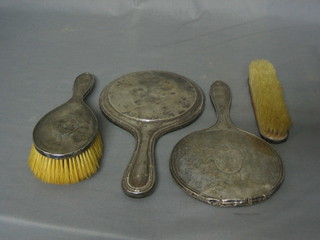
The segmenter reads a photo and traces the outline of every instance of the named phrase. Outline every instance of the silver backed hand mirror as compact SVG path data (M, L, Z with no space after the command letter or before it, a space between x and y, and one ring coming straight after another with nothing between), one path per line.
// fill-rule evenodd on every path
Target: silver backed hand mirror
M112 121L116 124L132 133L136 140L136 147L132 157L124 173L122 180L122 188L127 195L134 197L144 197L151 193L154 187L156 179L156 175L154 155L155 144L157 140L161 135L190 123L198 117L203 110L204 102L204 97L201 89L194 83L190 80L182 76L170 72L154 71L143 71L129 74L119 78L107 85L103 90L100 96L100 107L103 113Z
M275 150L268 143L254 135L239 129L231 122L229 114L231 103L231 95L229 87L223 81L217 81L211 86L210 95L217 114L217 120L216 124L207 129L195 132L185 137L176 144L171 155L170 166L172 176L184 191L193 197L206 203L218 206L238 206L251 205L267 199L273 194L283 181L284 176L282 160Z

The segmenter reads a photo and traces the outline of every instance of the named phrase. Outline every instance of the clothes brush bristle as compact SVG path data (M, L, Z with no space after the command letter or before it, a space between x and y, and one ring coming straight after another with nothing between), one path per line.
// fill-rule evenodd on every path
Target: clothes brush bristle
M285 101L281 84L277 77L275 68L268 60L257 60L250 63L249 68L249 82L251 97L260 133L262 136L271 141L282 141L286 139L288 134L288 131L291 125L291 118L288 112Z
M100 134L98 134L90 146L86 150L79 154L73 157L63 159L59 159L51 158L45 156L38 152L34 145L32 145L29 157L29 166L31 170L37 178L44 182L54 184L67 184L76 183L89 177L97 171L99 167L99 162L102 156L103 146L102 140Z

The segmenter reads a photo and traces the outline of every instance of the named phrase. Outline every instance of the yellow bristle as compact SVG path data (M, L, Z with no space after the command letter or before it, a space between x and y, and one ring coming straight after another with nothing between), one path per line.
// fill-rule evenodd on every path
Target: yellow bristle
M102 140L100 134L98 134L90 146L83 152L73 157L62 159L56 159L47 157L43 155L37 151L34 145L32 145L29 157L29 166L31 170L37 178L44 182L48 183L57 184L65 184L76 183L80 181L89 177L96 172L99 167L99 162L102 156L103 146Z
M291 125L291 119L286 106L281 84L277 77L275 68L268 60L257 60L251 62L249 68L249 84L251 96L256 118L261 135L267 139L276 142L286 140L288 133L288 131Z

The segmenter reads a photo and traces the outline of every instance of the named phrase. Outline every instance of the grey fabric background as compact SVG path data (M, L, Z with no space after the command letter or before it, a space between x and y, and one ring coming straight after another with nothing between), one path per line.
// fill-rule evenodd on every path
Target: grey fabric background
M1 75L0 124L1 139L0 172L0 239L155 239L288 239L292 240L316 239L319 234L320 210L319 176L320 94L320 2L291 0L276 1L258 0L229 1L177 0L148 1L116 0L105 1L99 0L28 0L2 0L0 4L0 71ZM231 116L235 124L245 130L258 134L248 90L248 63L258 58L265 58L273 63L282 82L288 107L293 119L293 124L288 142L274 146L284 160L286 174L284 183L271 199L255 206L236 208L219 208L207 205L188 196L176 185L169 172L169 157L174 144L191 132L211 126L217 119L207 93L214 80L223 80L230 86L233 97ZM143 70L162 70L174 72L188 77L200 85L206 94L206 109L197 121L185 128L167 134L158 141L156 148L156 159L158 174L158 184L154 193L145 199L132 199L122 193L120 182L135 145L134 139L129 133L106 120L99 109L98 100L103 87L111 81L125 74ZM68 100L72 93L73 79L85 70L96 75L96 86L86 101L97 115L105 146L101 168L92 178L77 184L65 186L45 184L34 178L27 165L27 160L32 140L32 131L38 120L50 110Z

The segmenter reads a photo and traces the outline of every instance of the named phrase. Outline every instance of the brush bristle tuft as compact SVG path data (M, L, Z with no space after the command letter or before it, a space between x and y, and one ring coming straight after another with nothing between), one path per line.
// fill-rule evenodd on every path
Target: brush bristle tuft
M73 157L62 159L56 159L47 157L38 152L34 145L32 145L29 157L29 166L31 170L37 178L44 182L54 184L67 184L76 183L89 177L97 171L99 167L99 162L102 156L103 147L103 143L100 134L98 134L90 146L83 152Z
M281 84L277 77L275 68L268 60L257 60L250 63L249 68L249 84L252 101L260 133L265 139L275 142L280 142L286 139L288 135L288 131L291 125L291 119L286 106Z

